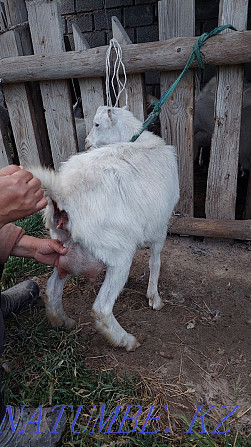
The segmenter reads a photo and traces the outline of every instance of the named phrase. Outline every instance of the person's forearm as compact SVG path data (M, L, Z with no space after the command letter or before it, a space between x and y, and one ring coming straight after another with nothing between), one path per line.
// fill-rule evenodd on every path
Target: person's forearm
M34 258L36 252L37 244L36 245L37 238L31 236L25 235L23 235L21 239L18 242L13 248L10 254L13 256L22 257Z
M6 262L14 247L24 235L24 231L22 228L10 223L3 226L0 230L0 264L4 264Z

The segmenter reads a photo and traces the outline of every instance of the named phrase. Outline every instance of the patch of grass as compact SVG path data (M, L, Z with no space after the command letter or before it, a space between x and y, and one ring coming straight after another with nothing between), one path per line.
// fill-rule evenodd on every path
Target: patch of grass
M10 373L4 373L3 384L6 403L16 405L27 404L35 408L39 405L52 406L59 404L73 405L74 411L67 411L67 428L58 446L83 446L114 447L119 446L162 447L226 447L230 446L242 447L250 445L248 438L234 433L223 435L200 434L200 425L195 426L193 434L186 434L190 423L185 417L176 417L173 427L173 433L164 433L164 427L170 426L166 418L158 433L140 433L151 404L160 404L159 398L151 389L151 382L147 384L139 375L119 376L112 370L93 370L85 366L85 358L89 348L87 342L83 342L80 336L81 327L69 332L63 329L52 329L44 314L44 309L38 308L33 308L18 316L7 320L7 336L3 358L4 362L10 366ZM127 405L140 405L143 409L137 429L133 432L124 434L106 433L109 423L99 432L99 419L93 429L94 422L98 416L101 404L105 405L105 421L118 405L123 405L121 412L112 427L112 432L118 431L123 416ZM85 405L84 409L79 418L74 428L75 433L71 432L71 425L79 405ZM122 430L130 432L134 426L134 422L129 420L124 425ZM155 431L158 427L157 423L149 422L145 431ZM93 405L97 405L89 426L86 430L87 423L92 413ZM133 412L136 417L138 409L134 408ZM166 403L164 395L162 403ZM157 417L153 412L152 417Z
M33 258L13 257L11 256L6 263L3 273L1 281L2 289L6 289L16 284L29 276L36 276L43 273L48 270L49 267L37 262ZM21 220L16 221L16 224L24 229L26 234L36 237L42 238L48 235L48 233L44 226L42 217L40 213L37 213L33 215Z

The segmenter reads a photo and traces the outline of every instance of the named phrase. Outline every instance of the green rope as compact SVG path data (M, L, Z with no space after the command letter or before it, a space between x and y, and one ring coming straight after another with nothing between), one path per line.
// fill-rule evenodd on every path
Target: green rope
M155 106L153 110L144 122L140 131L133 136L130 141L134 142L149 125L153 121L157 118L161 110L161 107L170 96L173 92L177 85L185 74L188 72L189 68L196 57L199 67L204 70L204 64L200 52L200 48L206 43L207 39L218 34L227 28L237 31L231 24L227 25L223 25L216 28L210 32L202 34L198 39L194 45L193 50L183 70L176 80L166 92L160 98L159 102L153 101L153 103Z

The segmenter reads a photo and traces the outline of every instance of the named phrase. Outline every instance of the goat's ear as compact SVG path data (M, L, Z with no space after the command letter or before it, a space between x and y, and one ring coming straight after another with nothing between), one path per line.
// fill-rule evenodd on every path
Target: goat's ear
M113 115L112 117L113 114L111 109L108 109L107 112L108 116L111 121L113 121Z

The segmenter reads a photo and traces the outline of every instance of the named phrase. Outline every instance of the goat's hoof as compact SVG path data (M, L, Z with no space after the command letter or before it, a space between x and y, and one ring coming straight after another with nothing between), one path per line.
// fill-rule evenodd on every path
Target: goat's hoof
M148 297L149 299L149 306L154 310L160 310L164 305L163 301L162 300L159 296L158 294L158 296L154 296Z
M58 315L49 311L50 310L46 310L46 314L49 321L54 328L61 327L66 327L67 330L70 330L76 327L76 323L77 324L75 320L67 317Z
M154 311L155 310L159 310L163 308L164 304L162 301L161 299L161 301L156 303L154 302L152 307Z
M127 345L126 343L125 347L128 352L133 351L135 351L140 345L141 347L141 345L133 335L130 335L130 340L128 340Z
M77 323L74 319L68 318L67 318L64 323L65 326L67 330L71 330L75 328L77 324Z
M52 326L53 327L55 328L64 326L64 320L59 316L48 311L46 311L46 314L49 321Z

